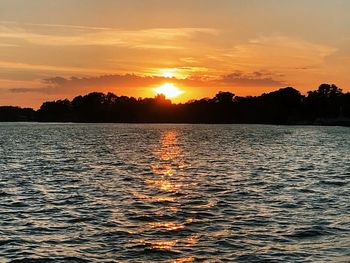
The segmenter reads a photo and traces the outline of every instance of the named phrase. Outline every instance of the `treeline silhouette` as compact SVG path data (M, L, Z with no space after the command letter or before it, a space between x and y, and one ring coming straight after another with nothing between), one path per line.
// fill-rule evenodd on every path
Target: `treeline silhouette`
M36 111L30 108L22 108L11 106L0 106L0 122L11 122L30 121L36 121L37 119L37 115Z
M304 97L301 93L292 87L282 88L276 91L258 96L239 97L230 92L219 92L212 98L205 98L197 100L192 100L186 103L174 104L163 95L158 95L154 98L137 99L133 97L117 96L111 92L107 94L96 92L90 93L84 96L77 96L71 101L66 99L43 103L39 110L23 109L16 107L0 107L0 121L28 121L51 122L104 122L137 123L244 123L271 124L309 124L332 125L343 125L350 126L350 93L343 93L341 89L334 85L322 84L317 90L308 92Z

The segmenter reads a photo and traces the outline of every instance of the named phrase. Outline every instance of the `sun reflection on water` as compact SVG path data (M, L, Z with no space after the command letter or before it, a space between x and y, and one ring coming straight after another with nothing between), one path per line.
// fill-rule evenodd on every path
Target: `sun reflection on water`
M185 257L187 258L183 258L177 259L171 262L174 263L178 263L193 262L194 260L194 258L192 257Z
M154 149L153 153L156 161L151 164L152 171L154 175L156 175L155 179L149 179L145 181L148 183L162 191L171 192L175 191L182 187L182 185L177 179L175 183L174 180L170 180L171 176L178 175L180 169L184 168L182 157L182 150L178 143L177 138L177 132L173 130L169 130L162 133L159 145Z
M153 160L150 165L151 167L152 175L148 176L144 180L148 189L152 194L148 194L143 197L144 202L149 202L158 205L157 209L153 212L157 219L151 222L146 223L143 228L145 232L164 233L161 238L146 238L139 240L140 243L145 244L156 250L168 251L170 253L176 251L177 246L192 246L197 243L197 236L187 234L181 232L186 230L186 225L192 222L193 218L183 218L179 220L175 213L178 213L181 208L181 196L188 187L183 170L186 166L184 160L183 150L179 141L179 131L173 130L166 130L161 132L159 144L153 150ZM187 256L174 259L172 262L191 262L195 259Z
M148 225L152 228L163 229L169 230L167 231L172 231L182 229L186 227L182 224L174 222L153 222Z

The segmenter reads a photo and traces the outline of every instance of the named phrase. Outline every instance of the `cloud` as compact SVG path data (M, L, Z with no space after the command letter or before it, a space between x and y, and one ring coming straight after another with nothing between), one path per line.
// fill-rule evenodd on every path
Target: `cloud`
M235 71L235 72L225 75L223 75L219 81L225 84L234 85L243 87L244 86L251 86L249 87L256 86L271 87L287 85L285 81L274 79L274 78L271 74L271 73L257 71L252 73L244 73L240 71Z
M18 45L9 43L0 43L0 47L18 47Z
M14 71L18 70L23 72L24 71L43 72L47 72L74 73L86 73L84 74L91 73L89 74L98 73L102 73L107 71L105 70L104 70L96 68L85 68L69 66L58 66L52 65L38 64L26 63L16 62L0 61L0 69L3 70L14 70Z
M8 90L13 93L24 93L33 92L51 94L81 94L93 91L117 91L118 94L123 95L128 94L130 90L150 87L154 87L163 83L171 82L182 87L195 87L199 88L208 87L223 87L230 88L253 87L279 87L287 84L282 80L274 79L275 75L281 77L281 75L260 71L249 73L244 73L240 71L235 71L232 73L215 78L204 76L189 76L185 78L168 78L160 76L148 76L132 74L126 74L122 75L118 74L97 76L93 77L73 77L67 78L58 76L44 79L42 81L43 86L34 88L12 88Z
M31 93L40 92L41 88L10 88L9 91L13 93Z
M269 36L263 36L251 39L248 42L238 45L233 48L225 55L226 59L231 59L242 65L247 65L247 62L251 62L256 67L265 67L282 69L289 68L302 67L305 65L320 65L324 62L326 57L337 51L337 48L322 44L314 43L301 39L278 35L273 35Z
M140 49L182 49L182 41L189 39L200 34L204 34L215 35L217 31L209 28L156 28L135 30L131 30L111 28L82 27L59 25L42 25L32 24L0 23L0 39L19 39L31 44L42 46L116 46Z
M168 78L156 76L144 76L133 74L126 74L122 75L116 74L114 75L106 75L91 77L76 77L66 78L58 76L57 77L47 78L42 80L43 86L38 88L13 88L9 91L16 93L31 92L46 93L51 94L74 93L78 94L78 93L90 91L113 90L118 89L116 90L135 88L154 86L166 82L172 82L176 83L187 82L191 82L186 80L173 78ZM124 95L122 90L121 93Z

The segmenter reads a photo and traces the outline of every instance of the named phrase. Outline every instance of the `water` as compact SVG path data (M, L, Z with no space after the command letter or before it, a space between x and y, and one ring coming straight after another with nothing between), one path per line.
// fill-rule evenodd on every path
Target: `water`
M341 127L298 127L242 125L165 125L93 124L18 124L0 124L0 261L8 262L27 259L36 259L40 262L284 262L349 262L350 256L350 129Z

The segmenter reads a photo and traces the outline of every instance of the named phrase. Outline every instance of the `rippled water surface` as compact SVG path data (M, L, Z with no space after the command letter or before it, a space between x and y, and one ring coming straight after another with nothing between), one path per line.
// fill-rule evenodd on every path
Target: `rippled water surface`
M247 125L186 125L72 124L6 124L0 124L0 262L25 262L29 259L36 259L42 262L267 262L350 262L350 129L342 127L294 127Z

